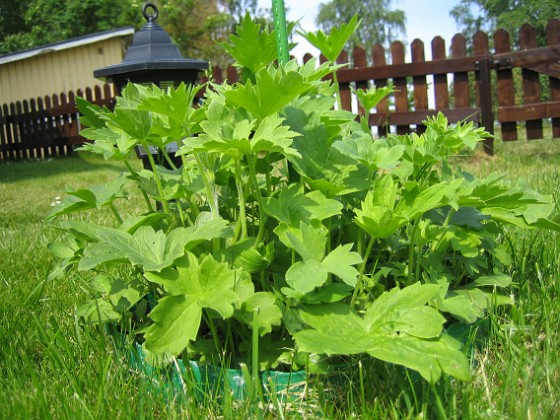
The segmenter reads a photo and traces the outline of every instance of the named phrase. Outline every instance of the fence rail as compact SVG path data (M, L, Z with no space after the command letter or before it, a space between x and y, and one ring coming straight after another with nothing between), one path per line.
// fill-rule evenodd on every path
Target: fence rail
M518 140L520 130L525 130L527 139L543 138L543 121L550 121L553 136L560 139L560 19L553 19L547 25L547 45L538 47L535 27L523 25L516 36L518 50L512 50L510 34L503 30L495 31L491 44L488 34L481 32L475 34L470 49L465 37L460 34L454 36L448 53L444 40L438 36L431 41L432 61L426 61L424 43L418 39L411 43L411 62L405 62L405 48L403 43L395 41L387 52L381 45L374 46L368 55L363 48L355 48L350 58L344 51L336 62L352 64L337 71L343 109L358 111L381 136L391 131L402 135L413 130L423 132L422 121L442 111L451 122L472 121L492 132L497 122L501 128L501 138L505 141ZM73 92L2 106L0 110L0 161L68 155L72 153L74 144L82 143ZM380 87L392 84L397 90L371 110L360 109L352 90L374 85ZM115 93L108 85L75 93L101 105L112 105ZM222 70L218 67L214 67L212 76L215 82L237 82L238 75L233 67ZM484 144L487 153L493 153L492 139ZM304 61L311 59L311 55L305 55Z

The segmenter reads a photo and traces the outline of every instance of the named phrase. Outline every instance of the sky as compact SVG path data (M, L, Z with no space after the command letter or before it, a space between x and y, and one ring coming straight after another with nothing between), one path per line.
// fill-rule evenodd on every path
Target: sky
M436 36L442 36L445 41L447 47L449 47L454 34L458 32L454 19L449 15L449 11L461 1L459 0L394 0L394 7L405 11L406 17L406 39L401 40L409 46L412 41L417 38L422 40L425 45L426 60L431 59L430 46L431 40ZM313 0L284 0L288 20L299 20L305 30L316 30L315 20L319 4L327 1ZM316 50L299 37L294 41L300 43L292 53L297 57L302 57L304 53L309 52L314 54ZM271 8L272 0L258 0L261 7Z

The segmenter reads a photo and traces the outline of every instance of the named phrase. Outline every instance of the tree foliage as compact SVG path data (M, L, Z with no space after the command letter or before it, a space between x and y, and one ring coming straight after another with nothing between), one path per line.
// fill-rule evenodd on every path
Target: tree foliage
M0 0L0 54L23 50L84 35L125 26L141 27L145 22L141 13L142 1L138 0L17 0ZM158 23L168 32L185 57L200 58L205 59L216 65L227 65L229 61L218 42L226 41L247 12L264 21L267 11L258 7L257 0L154 0L159 10Z
M226 42L230 34L234 33L236 27L247 13L263 18L265 12L258 7L256 0L160 0L161 12L159 22L170 35L185 57L199 58L208 60L214 65L226 66L230 64L230 60L219 43Z
M127 26L138 26L141 22L140 3L136 0L19 0L15 2L8 0L0 0L0 53L6 53L29 48L101 31Z
M393 0L333 0L319 5L319 10L316 21L319 28L326 32L330 32L332 29L350 21L355 14L361 19L361 25L349 42L350 49L357 44L368 50L377 43L387 46L401 35L405 35L405 30L406 16L403 10L392 8Z
M461 2L450 11L450 15L454 18L463 34L470 38L479 30L490 32L503 28L509 32L513 41L516 42L517 32L523 24L528 23L534 26L537 30L539 44L544 45L546 38L546 26L550 18L560 18L560 3L556 0L461 0Z

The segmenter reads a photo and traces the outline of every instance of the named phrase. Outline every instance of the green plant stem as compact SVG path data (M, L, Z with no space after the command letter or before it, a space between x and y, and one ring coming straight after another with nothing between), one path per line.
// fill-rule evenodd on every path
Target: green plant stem
M264 211L262 194L261 193L256 175L256 157L248 156L250 178L255 190L256 195L259 208L259 227L256 242L255 240L254 248L258 247L261 242L264 235L266 220L266 214Z
M206 191L208 203L211 210L212 218L215 220L220 218L219 211L217 204L215 200L214 194L210 179L209 180L207 169L205 165L204 165L202 161L199 153L194 153L195 159L199 168L200 173L204 183Z
M358 282L354 290L352 297L351 304L354 305L359 294L361 294L363 290L364 274L368 259L371 252L376 239L372 236L370 236L370 239L366 248L366 251L363 257L362 263L360 267L359 273Z
M164 158L173 170L177 170L178 169L168 153L165 147L164 147L160 149L161 152L164 157Z
M149 212L153 212L154 210L151 202L150 199L145 191L140 187L139 188L144 198L147 205L148 209ZM135 171L127 160L125 160L124 163L130 173L133 177L137 177L137 175L136 171Z
M109 206L113 214L117 220L120 226L121 225L123 224L123 220L118 211L114 205L115 204L111 202Z
M236 180L236 184L238 196L239 210L238 226L240 227L241 231L242 238L246 238L248 234L247 231L247 225L246 206L245 195L243 187L241 166L238 160L235 165Z
M203 311L203 316L209 327L211 331L214 343L216 350L219 355L222 355L223 350L221 341L220 341L217 328L215 324L211 318L204 312Z
M340 89L337 75L337 71L336 70L332 73L333 77L333 82L335 86L336 92L337 106L339 111L342 110L342 102L341 100Z
M170 214L167 200L163 199L164 194L160 176L158 171L156 165L155 161L151 153L149 153L149 148L147 143L144 139L141 143L144 148L147 152L146 154L149 160L154 176L159 195L162 199L161 201L164 212L169 215Z
M258 317L258 308L257 310L253 311L252 330L252 374L255 388L259 383L259 340Z
M419 228L419 220L417 219L412 222L413 224L412 231L409 240L409 247L408 270L408 281L409 285L412 284L413 277L417 277L417 273L413 273L413 267L416 267L415 261L415 257L419 259L418 252L415 256L415 249L417 245L416 236L417 238L417 232Z

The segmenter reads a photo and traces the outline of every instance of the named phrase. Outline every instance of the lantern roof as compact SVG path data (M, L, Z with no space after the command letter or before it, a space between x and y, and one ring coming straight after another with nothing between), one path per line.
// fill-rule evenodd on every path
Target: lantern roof
M142 13L147 22L140 30L135 33L132 43L128 49L122 62L95 70L94 77L109 82L116 82L118 78L140 83L153 81L155 83L166 80L180 78L184 72L185 80L192 81L192 74L209 68L209 63L204 60L183 58L178 49L173 43L168 33L157 23L158 11L157 7L151 3L146 3L143 7ZM152 9L152 13L148 14L148 9Z

